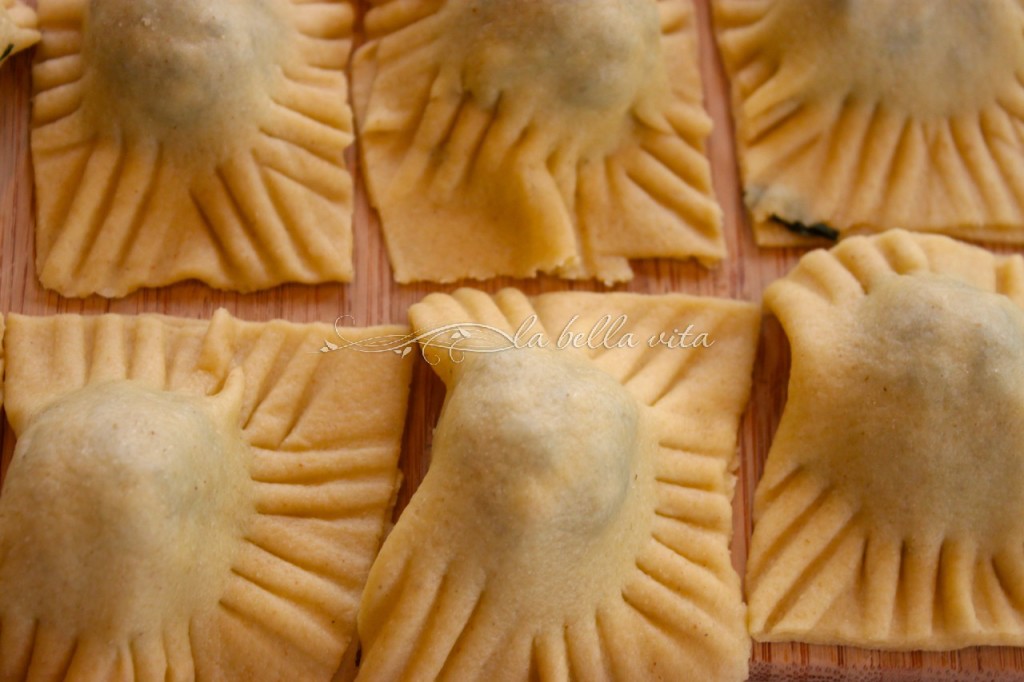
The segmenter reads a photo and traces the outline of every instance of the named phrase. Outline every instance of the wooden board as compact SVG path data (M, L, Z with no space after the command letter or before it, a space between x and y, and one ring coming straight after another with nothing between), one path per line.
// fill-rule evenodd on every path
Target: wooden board
M42 315L61 313L160 313L206 319L220 306L247 320L332 321L347 314L357 326L405 321L407 307L431 291L451 291L459 285L398 285L393 282L376 216L368 206L363 179L356 173L355 281L349 285L285 286L250 295L219 292L194 282L139 292L122 299L67 299L41 289L34 272L34 231L29 136L31 54L21 54L0 70L0 311ZM729 258L715 269L666 260L634 262L635 280L610 290L649 293L681 292L759 301L766 286L789 270L804 251L793 249L757 249L741 201L727 86L711 37L707 0L697 0L701 34L701 60L707 107L716 125L709 143L716 193L724 211ZM896 653L796 644L754 644L750 680L1024 680L1024 649L988 647L944 653ZM789 349L778 323L766 318L755 368L752 400L740 429L740 475L735 501L733 561L742 575L750 536L753 493L785 399ZM415 369L402 459L405 481L398 501L401 510L428 467L432 433L445 391L424 362ZM503 278L472 285L492 292L513 285L531 294L563 290L609 291L591 282L575 283L549 278L518 280ZM6 469L15 443L9 427L4 425L1 474ZM355 169L357 149L348 150L349 167Z

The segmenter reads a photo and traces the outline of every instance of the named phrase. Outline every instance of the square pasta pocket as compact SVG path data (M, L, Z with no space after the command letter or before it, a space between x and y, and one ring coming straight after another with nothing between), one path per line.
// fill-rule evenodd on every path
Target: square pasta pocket
M713 0L720 51L732 81L737 140L746 204L752 214L757 242L767 247L808 243L810 237L838 237L893 228L939 233L975 240L1024 244L1024 5L1018 0L863 0L844 2L820 0Z
M156 316L8 317L6 410L18 441L0 498L0 679L187 680L331 680L352 643L360 594L389 517L400 474L397 469L411 364L391 354L318 351L331 326L241 322L220 311L209 322ZM353 340L406 331L401 328L348 329Z
M748 399L760 314L750 303L672 295L556 293L530 298L511 288L493 296L463 288L452 295L432 294L409 310L425 357L446 383L447 395L433 441L430 469L384 545L372 569L359 614L363 680L429 679L666 680L746 680L750 644L740 586L729 552L739 418ZM711 345L682 348L648 343L686 323L706 334ZM618 334L593 333L607 316L628 321ZM562 333L571 322L574 341Z
M752 636L761 641L787 640L901 650L1024 644L1024 261L1020 256L1002 257L945 237L892 231L877 236L848 238L830 251L814 251L764 293L767 306L781 321L793 349L788 399L755 496L754 527L746 580Z
M68 296L122 296L140 287L155 287L193 278L220 289L251 291L289 282L349 281L352 275L352 183L341 154L352 140L351 116L345 100L345 67L350 49L353 9L346 1L307 3L296 0L40 0L40 21L43 37L35 68L32 144L37 200L36 266L42 285Z
M703 148L712 123L703 108L694 11L691 0L593 0L586 2L531 0L376 0L365 18L368 41L354 56L353 94L369 194L380 215L393 270L397 281L483 279L501 275L530 277L542 272L568 278L596 278L608 283L631 279L628 258L692 256L707 264L725 257L720 211L712 196L710 170Z

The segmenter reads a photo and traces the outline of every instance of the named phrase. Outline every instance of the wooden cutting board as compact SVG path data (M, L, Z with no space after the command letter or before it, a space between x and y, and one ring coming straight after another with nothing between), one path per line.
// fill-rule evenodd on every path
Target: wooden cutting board
M139 292L122 299L66 299L40 288L34 272L33 193L28 141L29 137L31 54L21 54L0 69L0 311L44 315L63 313L159 313L205 319L221 306L240 318L255 320L282 318L298 322L331 322L345 314L358 326L405 322L407 307L432 291L451 291L459 285L398 285L393 282L375 212L369 208L362 178L356 174L355 253L356 279L351 285L288 286L246 295L216 291L195 282ZM635 280L611 289L589 282L568 282L552 278L529 280L499 279L471 285L493 292L512 285L530 294L564 290L627 291L653 294L677 292L759 301L767 284L788 272L804 251L793 249L762 250L756 247L742 206L726 81L712 40L707 0L697 0L701 34L701 60L707 107L716 125L709 144L716 194L724 210L729 259L710 271L690 262L642 261L634 263ZM798 644L755 644L752 651L751 680L1024 680L1024 649L988 647L945 653L894 653ZM753 493L785 400L789 361L786 340L776 320L767 318L764 325L754 375L752 400L741 426L739 483L736 490L733 553L735 567L742 575L750 537ZM432 433L444 395L444 387L422 360L415 371L402 459L405 481L399 499L399 511L422 479L429 462ZM15 443L6 423L2 438L2 471L6 470ZM350 169L356 168L356 148L347 155Z

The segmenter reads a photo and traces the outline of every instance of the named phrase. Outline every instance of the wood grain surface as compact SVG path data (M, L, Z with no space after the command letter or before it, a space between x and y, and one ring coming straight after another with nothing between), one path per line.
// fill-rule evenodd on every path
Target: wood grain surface
M459 285L398 285L393 282L375 212L368 205L363 178L356 172L355 281L349 285L285 286L249 295L217 291L196 283L142 291L122 299L66 299L40 288L34 269L33 188L29 150L30 84L32 51L12 58L0 71L0 311L50 316L59 313L161 313L207 320L219 306L246 320L332 321L345 314L358 326L406 321L406 308L431 291L451 291ZM726 80L711 38L708 0L696 0L701 30L701 60L707 107L716 125L708 144L716 193L724 211L729 258L716 268L708 270L690 262L636 261L634 281L610 289L591 282L568 282L548 277L529 280L500 279L467 283L491 292L513 285L530 294L564 290L627 291L654 294L677 292L759 301L767 284L787 273L804 251L792 249L757 249L741 201ZM1024 649L987 647L942 653L894 653L798 644L753 644L750 680L1024 680ZM751 529L751 512L754 489L785 400L789 364L787 343L776 320L767 318L764 325L755 369L752 400L741 426L739 483L736 490L733 553L735 567L743 573ZM432 434L444 395L444 387L421 360L414 374L402 459L405 477L396 516L420 482L429 463ZM6 470L14 445L14 437L5 423L1 473ZM346 154L350 169L356 169L357 148Z

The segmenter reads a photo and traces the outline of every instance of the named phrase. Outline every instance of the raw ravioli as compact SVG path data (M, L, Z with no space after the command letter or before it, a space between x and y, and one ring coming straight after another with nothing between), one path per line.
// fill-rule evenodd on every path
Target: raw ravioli
M758 243L768 246L802 244L811 236L835 237L894 228L940 233L975 240L1024 244L1024 4L1019 0L860 0L853 2L806 0L713 0L718 40L732 84L739 152L746 202L753 218Z
M628 258L691 256L710 264L725 256L720 211L712 196L710 170L703 148L711 123L702 106L694 9L690 0L592 0L586 3L504 0L375 0L365 19L368 41L355 54L353 95L370 198L379 211L395 277L399 282L553 274L569 278L596 278L608 283L632 278Z
M430 470L392 531L371 571L358 619L363 648L360 679L545 680L746 680L749 650L740 585L729 555L738 422L749 395L760 310L747 303L690 297L559 293L528 299L515 289L492 296L464 288L453 295L432 294L409 310L414 329L424 342L423 352L447 384L448 394L433 443ZM589 347L555 349L566 327L586 337L607 316L625 315L637 346L619 347L598 332ZM686 322L709 335L710 347L652 348L646 342ZM511 348L509 341L533 314L538 323ZM547 349L529 345L537 333L549 341Z
M331 326L240 322L220 310L210 322L153 316L44 317L9 316L5 346L8 359L6 411L18 440L0 499L0 679L184 680L201 679L331 680L353 640L357 602L390 513L399 476L397 467L411 364L393 355L317 351ZM401 332L401 328L348 329L354 340Z
M349 281L352 276L352 183L341 154L353 139L345 73L351 41L353 10L348 0L309 3L296 0L40 0L40 23L43 35L35 69L32 144L37 200L36 268L43 285L66 296L122 296L140 287L155 287L194 278L220 289L251 291L289 282Z
M1024 645L1024 456L1024 258L1004 257L947 238L894 231L875 237L852 237L830 251L812 251L788 276L768 287L765 303L786 328L793 354L787 403L756 492L754 533L746 578L752 636L762 641L791 640L890 649L951 649L974 645Z

